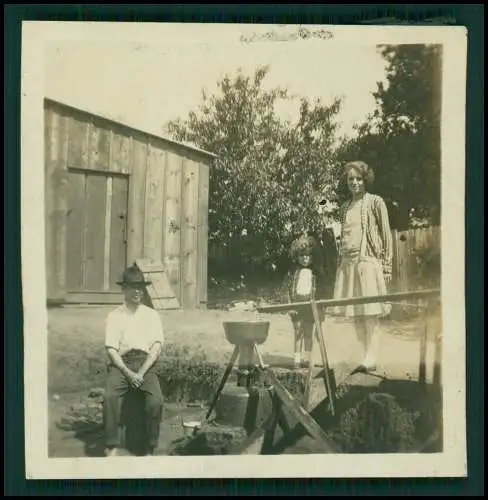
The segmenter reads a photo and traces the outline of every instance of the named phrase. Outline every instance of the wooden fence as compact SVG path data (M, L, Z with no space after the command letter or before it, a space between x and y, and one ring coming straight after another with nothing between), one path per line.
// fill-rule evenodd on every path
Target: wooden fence
M440 286L440 265L441 243L441 234L440 227L434 226L432 227L418 228L405 231L393 231L393 251L392 290L398 292L404 292L422 288L436 287Z

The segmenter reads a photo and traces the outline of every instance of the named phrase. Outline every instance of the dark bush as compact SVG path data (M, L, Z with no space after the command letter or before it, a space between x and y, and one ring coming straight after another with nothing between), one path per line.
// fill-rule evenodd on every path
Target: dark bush
M415 444L416 419L420 416L418 412L410 412L400 406L393 395L382 393L372 393L354 407L347 409L341 416L338 428L333 434L334 440L340 445L340 449L346 453L386 453L409 452Z

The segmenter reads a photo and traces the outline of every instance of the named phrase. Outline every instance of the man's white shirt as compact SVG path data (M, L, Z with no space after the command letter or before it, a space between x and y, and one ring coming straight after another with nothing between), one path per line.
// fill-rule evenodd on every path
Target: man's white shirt
M163 345L164 339L164 334L161 319L157 311L144 305L139 305L137 309L133 313L124 303L109 313L106 320L105 341L105 346L116 348L121 356L131 350L137 349L148 353L154 344L159 342Z

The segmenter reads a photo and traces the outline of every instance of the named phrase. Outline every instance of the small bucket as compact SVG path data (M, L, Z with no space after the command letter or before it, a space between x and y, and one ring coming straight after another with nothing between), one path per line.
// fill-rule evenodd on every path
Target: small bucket
M194 435L201 427L201 422L197 421L187 421L182 423L183 428L185 437L190 437Z

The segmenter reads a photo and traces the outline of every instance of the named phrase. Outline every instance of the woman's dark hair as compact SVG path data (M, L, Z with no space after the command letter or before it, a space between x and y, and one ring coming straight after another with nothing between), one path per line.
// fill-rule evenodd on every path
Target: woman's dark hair
M363 179L366 191L370 191L373 185L374 181L374 172L373 168L363 161L352 161L345 164L342 170L340 182L343 189L347 190L347 176L349 171L353 169L361 175Z

